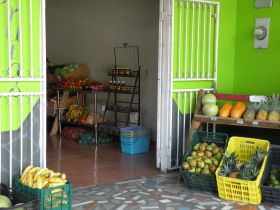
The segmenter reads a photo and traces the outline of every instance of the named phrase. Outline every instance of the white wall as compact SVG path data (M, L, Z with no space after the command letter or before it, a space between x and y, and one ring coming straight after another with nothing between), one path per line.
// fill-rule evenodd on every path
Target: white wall
M106 73L109 68L111 68L114 63L113 46L119 46L125 42L138 45L140 49L140 62L142 66L141 84L142 88L141 115L143 125L153 129L153 139L155 139L156 127L157 81L158 21L159 15L159 0L61 0L47 0L47 18L47 57L54 63L87 63L91 70L91 79L106 82L110 80ZM105 103L105 97L99 97L99 104Z

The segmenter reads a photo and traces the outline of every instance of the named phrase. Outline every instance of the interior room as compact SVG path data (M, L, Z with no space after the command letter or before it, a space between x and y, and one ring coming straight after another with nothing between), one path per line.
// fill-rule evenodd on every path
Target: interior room
M59 209L112 209L116 210L137 209L187 210L208 209L228 210L232 209L271 210L280 209L280 148L279 144L280 128L280 21L280 0L80 0L0 0L0 209L54 210Z
M55 119L55 104L50 102L57 99L57 93L53 89L57 84L56 80L49 80L49 119L48 154L48 166L65 172L73 181L75 187L104 183L115 179L130 178L159 172L156 168L156 131L157 123L156 119L157 109L157 79L159 12L159 1L97 1L85 1L77 3L77 1L58 1L47 0L46 5L46 22L47 58L53 65L86 64L89 72L86 78L108 85L113 78L108 75L108 71L112 70L115 64L114 47L122 47L125 42L130 46L138 46L139 56L136 51L132 56L139 57L139 65L135 59L127 65L124 60L129 58L131 49L117 50L117 65L121 67L141 66L140 73L140 95L133 94L134 98L133 102L140 102L141 111L140 122L135 122L151 130L151 148L149 153L132 156L121 153L120 139L113 142L115 143L105 144L101 143L97 146L80 144L76 141L66 138L64 134L59 139L59 128L56 132L52 130ZM102 107L106 105L108 92L102 90L97 95L97 115L103 115ZM85 104L89 112L94 112L94 99L93 94L85 94ZM128 84L134 85L135 77L118 77L117 80L124 81ZM114 112L106 111L106 121L114 121ZM130 95L124 96L118 95L119 99L132 100ZM119 114L119 118L126 118L128 113ZM62 122L62 133L67 125ZM104 177L104 171L110 171L110 174ZM120 105L129 107L129 103ZM94 131L94 125L89 130ZM64 92L60 91L62 98ZM75 97L76 93L71 93ZM110 98L115 97L111 94Z

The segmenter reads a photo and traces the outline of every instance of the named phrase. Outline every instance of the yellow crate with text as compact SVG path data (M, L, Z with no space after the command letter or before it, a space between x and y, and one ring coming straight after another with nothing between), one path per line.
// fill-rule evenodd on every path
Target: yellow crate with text
M222 160L216 173L216 178L218 187L218 191L219 197L228 200L247 203L256 205L260 203L262 199L262 197L260 185L261 181L267 161L267 155L266 155L262 164L259 175L255 181L251 181L243 180L235 178L224 177L219 175L220 173L221 167L224 161ZM235 151L237 156L237 163L243 163L249 160L258 147L259 147L262 152L268 152L270 144L269 141L265 140L256 139L241 137L231 137L226 151L230 153Z

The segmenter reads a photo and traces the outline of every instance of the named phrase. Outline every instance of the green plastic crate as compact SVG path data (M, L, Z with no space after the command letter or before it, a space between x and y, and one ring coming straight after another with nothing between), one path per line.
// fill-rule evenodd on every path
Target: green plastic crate
M18 181L17 182L15 188L19 191L27 194L32 195L38 199L40 203L40 210L71 210L72 202L72 184L73 183L69 182L67 184L55 187L44 189L33 189L27 186L22 184ZM62 191L53 193L53 191L58 189L62 189Z
M218 189L217 188L216 176L213 174L210 175L185 171L180 166L180 171L183 177L184 183L184 185L188 188L196 190L208 192L213 193L217 193ZM226 149L228 142L228 135L223 133L216 133L206 132L196 131L198 132L194 132L190 142L186 151L183 158L183 163L186 158L190 156L194 146L198 143L204 143L204 142L208 144L214 143L218 146L224 148L224 151Z

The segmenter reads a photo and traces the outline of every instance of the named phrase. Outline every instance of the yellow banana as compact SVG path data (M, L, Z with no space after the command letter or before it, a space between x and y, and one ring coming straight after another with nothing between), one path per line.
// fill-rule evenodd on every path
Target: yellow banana
M49 179L49 182L52 183L62 182L66 183L67 181L59 177L60 178L53 178Z
M65 185L65 182L57 182L53 183L50 183L46 186L49 187L54 187L58 186Z
M26 167L21 176L20 181L22 181L29 171L30 170L34 167L31 165L30 165Z
M28 175L28 179L27 183L28 181L28 185L31 189L33 186L33 177L31 173L29 173Z
M54 193L62 192L64 190L62 189L56 189L51 191L52 195Z
M42 181L42 187L45 188L48 184L49 183L48 179L43 178Z
M37 180L36 184L37 182L37 187L38 189L42 189L43 187L43 181L41 176L40 175L37 179Z
M36 182L38 177L42 175L42 174L48 170L47 168L42 168L38 170L34 176L33 181Z
M62 179L66 180L66 175L63 173L61 176Z
M36 172L41 168L37 167L33 167L32 169L28 171L28 175L31 174L32 176L33 177Z
M50 178L56 177L60 177L62 175L60 174L62 173L59 172L51 174Z

